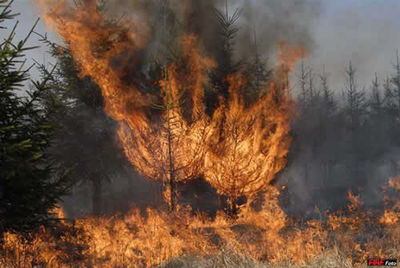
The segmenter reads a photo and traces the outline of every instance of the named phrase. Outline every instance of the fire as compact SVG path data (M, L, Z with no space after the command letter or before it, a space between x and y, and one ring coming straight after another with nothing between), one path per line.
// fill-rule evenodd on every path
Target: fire
M163 182L167 187L164 195L173 211L148 209L144 212L133 210L129 214L110 217L90 217L71 221L64 219L54 227L44 228L28 236L10 233L3 234L0 263L4 267L12 266L33 267L39 265L54 267L152 267L186 255L206 258L212 255L222 257L228 254L261 262L307 264L317 262L316 266L325 266L319 262L322 257L340 259L342 267L364 262L369 256L396 256L400 249L391 245L400 245L400 229L398 225L400 214L400 202L385 197L385 213L377 216L363 209L359 196L349 192L347 209L330 214L320 212L320 218L300 222L287 216L279 204L279 191L270 183L285 166L291 140L289 135L293 104L290 94L289 75L298 59L307 55L303 48L280 43L279 64L272 83L261 91L259 98L251 104L245 104L242 97L248 81L240 72L226 77L229 87L229 98L221 98L220 104L211 115L205 113L204 95L208 80L208 71L217 66L214 61L202 55L199 41L191 34L183 36L180 43L181 53L178 60L163 67L162 77L153 83L160 89L159 95L141 91L137 83L124 78L134 70L138 52L145 47L147 41L146 30L140 30L128 19L124 27L112 23L96 9L96 1L87 1L76 10L65 1L55 2L42 0L47 22L55 28L68 45L82 76L89 76L101 88L107 113L120 124L118 135L127 157L134 167L146 177ZM214 218L179 205L176 199L175 183L203 176L220 194L228 196L231 216L219 211ZM398 178L389 180L387 191L399 191ZM248 201L239 206L236 199L244 196ZM59 209L53 212L65 218ZM259 207L255 206L255 202L261 202ZM158 116L149 116L150 111Z
M114 62L123 66L131 67L135 60L135 52L141 48L142 41L138 41L138 35L135 30L134 23L129 20L127 28L110 24L107 20L96 8L96 0L86 3L75 10L68 6L66 2L57 3L53 3L47 6L46 21L55 26L59 34L63 37L70 48L82 76L89 76L100 86L105 102L105 110L114 119L120 123L118 134L128 158L138 171L149 178L159 180L170 184L170 204L174 207L174 183L192 178L200 175L203 156L203 147L201 143L204 139L206 131L207 120L203 110L203 85L206 81L205 71L209 68L215 66L214 62L199 55L196 48L197 42L194 36L184 37L182 43L184 52L185 66L188 75L184 76L178 72L182 66L175 64L165 67L163 80L159 81L161 89L162 103L153 103L158 97L142 94L135 85L128 84L123 80L124 70L118 70ZM188 121L183 117L182 104L182 93L190 93L193 105L191 117ZM162 111L161 119L154 121L146 116L144 111L153 105Z
M51 1L51 4L47 4L42 0L42 5L45 9L45 21L56 28L58 32L69 46L74 57L75 62L79 68L81 76L89 76L101 87L105 102L105 110L111 117L118 121L124 121L128 124L139 127L141 126L146 127L146 123L144 119L143 108L146 104L144 95L139 92L134 86L125 84L120 78L120 75L115 69L111 68L113 61L120 61L125 58L133 61L135 59L133 54L135 50L139 49L145 44L138 35L126 29L111 24L101 15L97 9L97 1L90 1L79 7L79 9L73 9L67 5L66 1L55 2ZM129 20L129 27L135 27Z
M278 62L282 65L286 66L290 72L291 71L292 71L298 60L299 59L306 57L307 53L307 52L304 47L293 45L291 45L285 42L279 42L278 47L279 48L278 53Z
M152 103L157 97L144 94L133 85L127 84L112 62L123 56L135 61L134 51L139 49L134 26L127 28L108 24L106 19L96 8L96 1L89 2L73 12L64 1L51 6L46 17L69 45L82 76L90 76L101 88L106 104L105 111L121 124L118 133L126 155L135 168L148 178L162 181L169 186L168 197L171 208L175 208L175 183L204 175L205 179L221 193L229 196L232 208L236 199L243 195L250 197L264 189L285 165L290 143L290 104L289 88L275 84L261 91L266 93L249 107L245 107L240 91L245 87L245 81L239 74L228 77L230 99L221 103L211 117L204 113L204 86L207 82L207 69L217 66L212 60L200 55L196 37L190 35L183 37L181 62L177 62L165 67L163 77L159 83L161 90L161 103ZM303 56L300 49L281 45L280 61L290 71L297 59ZM191 99L191 116L185 118L183 108L183 94L189 94ZM161 117L156 120L148 118L145 114L145 110L152 106L161 110ZM289 75L280 71L277 80Z
M5 233L3 239L2 253L4 257L0 261L3 266L17 265L30 268L30 264L45 264L52 267L64 267L70 265L105 267L128 267L132 266L149 267L160 264L183 255L193 255L203 258L211 255L220 256L231 254L235 256L242 256L263 262L304 264L316 263L323 267L322 261L336 262L341 261L335 266L350 267L354 264L363 264L369 256L388 257L396 257L400 249L400 229L398 224L381 222L357 205L357 196L352 195L347 210L328 215L328 221L312 220L301 223L294 222L285 215L278 203L279 191L272 186L266 188L261 208L256 210L248 203L241 207L236 220L219 211L214 219L202 214L193 215L190 210L183 208L172 214L167 212L148 209L144 215L137 209L123 216L78 219L73 222L63 221L55 228L42 229L28 239L21 235ZM389 206L387 210L399 217L400 213ZM380 237L374 233L381 233Z
M197 48L197 39L193 36L187 36L182 40L184 54L183 59L187 75L183 75L178 71L183 68L177 64L173 64L164 70L164 76L160 83L162 98L161 104L152 104L163 112L160 121L146 123L147 128L136 129L132 124L121 128L118 134L123 144L126 155L136 169L147 177L170 183L169 198L172 207L174 196L173 183L186 180L200 176L202 172L204 153L204 144L207 132L208 118L204 112L203 103L204 94L202 86L207 82L206 73L207 69L216 65L212 60L199 56ZM191 114L189 120L184 117L182 94L190 94L192 102Z
M388 184L383 188L384 194L384 202L385 208L384 213L380 219L380 223L384 224L388 226L398 224L400 221L400 200L399 196L400 186L400 176L396 176L389 179Z
M220 193L229 197L229 208L231 215L237 212L236 202L239 197L243 196L250 198L266 188L274 178L276 174L286 166L286 157L290 148L291 140L289 133L293 105L290 96L289 75L296 61L306 55L302 47L291 47L281 42L279 48L279 68L275 76L276 82L270 84L269 88L261 89L261 94L257 100L248 107L246 107L241 93L245 90L246 84L245 78L239 74L228 77L229 91L229 99L221 104L212 116L210 126L210 133L207 143L208 148L205 157L204 178Z
M400 191L400 176L398 176L396 177L390 178L389 181L389 186L397 191Z
M228 77L230 98L217 109L213 115L210 126L210 133L207 143L208 148L205 159L205 179L221 194L229 196L231 212L236 213L235 202L241 196L251 197L267 187L275 176L286 164L286 157L291 141L288 134L290 130L290 100L287 95L277 101L277 89L273 83L265 94L249 107L245 107L243 99L239 95L246 83L241 75Z

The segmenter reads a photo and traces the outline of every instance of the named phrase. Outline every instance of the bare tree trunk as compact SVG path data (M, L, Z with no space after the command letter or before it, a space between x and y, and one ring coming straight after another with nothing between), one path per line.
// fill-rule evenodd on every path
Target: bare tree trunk
M221 209L222 211L223 207L222 196L218 194L217 197L217 207L219 211Z
M172 140L170 116L170 109L169 104L167 104L168 116L167 121L168 127L167 131L168 139L168 151L169 171L169 177L170 197L170 210L173 211L175 210L175 204L176 200L175 193L175 178L174 167L172 151Z

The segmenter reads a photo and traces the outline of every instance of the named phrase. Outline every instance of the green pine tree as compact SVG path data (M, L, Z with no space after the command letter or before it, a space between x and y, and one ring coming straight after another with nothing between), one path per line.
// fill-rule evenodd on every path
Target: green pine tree
M47 152L54 127L49 123L49 116L57 110L55 105L42 106L42 98L49 89L46 78L36 82L29 89L24 92L29 80L29 68L23 67L26 60L25 54L27 50L34 49L34 47L27 47L27 42L37 23L33 27L24 40L15 43L15 35L18 24L18 20L6 39L1 41L0 48L0 233L7 230L18 231L26 231L31 230L41 224L46 224L51 218L49 212L56 204L67 189L67 182L64 176L57 176ZM0 24L7 20L14 20L15 16L10 9L12 1L0 0ZM0 26L2 32L7 30Z

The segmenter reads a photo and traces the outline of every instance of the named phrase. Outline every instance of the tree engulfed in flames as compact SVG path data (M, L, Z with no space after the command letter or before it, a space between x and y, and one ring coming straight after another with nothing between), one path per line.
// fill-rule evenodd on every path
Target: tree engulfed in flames
M213 115L210 126L210 135L208 136L204 170L205 178L221 194L229 196L229 205L232 212L236 211L235 201L242 196L251 197L265 188L271 182L274 177L286 164L286 158L290 145L289 131L290 127L290 103L287 90L282 93L284 97L278 98L277 88L273 83L266 93L249 107L245 107L244 101L239 94L245 85L244 78L240 75L228 77L230 97L226 105L222 104Z
M126 128L120 128L119 136L123 144L126 155L136 169L149 178L155 179L170 183L168 202L174 208L174 182L183 181L200 176L202 171L208 122L208 118L204 112L203 101L204 95L203 84L207 82L206 69L215 66L214 61L200 56L197 49L197 39L193 36L186 36L183 40L184 53L183 58L187 75L182 75L178 72L179 66L173 64L166 69L164 79L160 81L163 104L152 104L162 111L161 122L147 122L147 127L137 129L130 125ZM184 118L182 95L189 92L192 102L191 118L188 120Z
M164 78L160 82L163 104L152 103L153 97L148 94L146 96L135 87L124 82L113 61L120 61L122 57L134 61L135 57L134 52L140 48L137 35L127 28L113 26L98 12L96 1L92 1L82 6L76 11L68 6L65 1L49 5L42 1L42 6L47 8L45 17L48 24L53 25L69 46L76 62L81 71L82 76L89 76L100 86L105 102L105 110L114 119L121 123L118 133L127 157L137 170L147 177L170 183L170 198L169 203L174 206L174 195L173 186L175 182L189 179L200 175L204 153L203 152L207 121L204 113L203 102L204 93L202 87L206 80L205 70L215 65L212 60L200 57L197 51L197 42L194 36L183 37L184 58L186 62L186 71L184 76L179 73L177 64L173 64L165 69ZM181 96L186 91L192 96L192 114L190 122L184 119L181 104ZM144 109L152 104L163 111L160 121L152 122L145 114ZM133 23L129 22L129 29L134 29ZM123 62L128 66L132 62Z
M163 101L159 104L151 103L155 96L146 95L133 86L126 83L113 62L123 56L134 61L139 35L131 30L134 24L130 22L130 28L117 27L108 23L96 8L96 1L89 2L74 11L63 1L57 4L52 4L46 14L46 18L56 29L69 45L82 76L88 75L100 86L105 100L107 113L120 123L119 135L126 155L135 168L147 177L169 183L168 201L173 209L175 205L175 183L197 177L204 176L219 193L229 196L232 210L236 199L244 195L249 197L264 189L285 165L290 143L289 133L290 127L290 97L288 83L284 87L273 84L249 107L245 107L240 92L246 84L240 74L228 76L230 98L225 102L223 100L211 117L204 113L204 87L207 82L207 70L216 66L212 60L201 56L197 47L197 39L191 35L184 37L182 42L184 69L176 62L165 68L163 79L159 82ZM297 59L303 56L299 48L289 49L286 45L279 57L281 64L290 71ZM184 118L182 107L182 97L183 93L191 95L191 118ZM163 111L159 120L150 120L145 114L144 109L152 104ZM279 71L276 79L288 81L289 72Z

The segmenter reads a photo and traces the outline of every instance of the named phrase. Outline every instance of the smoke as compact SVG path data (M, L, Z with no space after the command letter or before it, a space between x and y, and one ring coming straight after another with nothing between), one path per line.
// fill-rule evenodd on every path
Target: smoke
M276 50L276 41L283 41L292 44L300 45L310 52L314 49L316 42L314 39L313 31L318 21L322 6L320 1L281 1L277 0L269 1L254 1L246 0L242 10L242 17L240 22L240 26L242 30L240 35L243 42L239 42L240 51L244 53L249 52L249 48L254 46L254 40L256 37L258 52L262 55L268 56ZM236 1L237 5L243 1Z
M137 28L146 33L149 43L146 49L146 54L150 57L163 57L159 54L155 56L156 52L161 47L173 44L172 40L184 33L193 33L198 36L207 55L217 59L221 49L219 40L221 39L221 26L218 22L215 12L221 12L221 14L231 16L238 10L240 16L234 25L238 30L235 40L235 56L237 60L245 60L254 55L256 42L259 55L267 58L275 56L278 41L283 41L291 44L300 45L310 51L314 49L316 43L313 37L313 32L318 20L322 6L320 1L303 1L299 0L291 1L269 0L271 1L251 0L240 1L208 0L197 1L193 0L180 1L176 0L137 0L133 1L121 0L111 0L106 2L106 11L115 16L122 16L132 18L136 23Z
M398 175L397 161L400 160L398 156L399 148L394 148L392 152L388 152L372 160L355 162L350 160L340 159L332 157L333 163L328 163L319 158L322 153L313 154L305 152L291 152L292 161L288 165L285 170L280 176L277 183L279 185L285 185L285 189L281 195L281 203L286 212L293 215L316 217L314 209L316 207L321 211L335 211L343 208L348 205L348 191L360 196L361 200L366 208L378 208L383 209L383 205L382 201L383 195L382 191L389 178ZM328 141L332 146L339 145L342 141ZM328 154L332 154L332 152L324 152ZM340 157L343 157L343 152Z
M332 78L332 87L338 94L343 89L344 79L344 68L351 59L358 71L358 77L361 82L360 86L368 86L375 72L382 80L391 71L394 56L400 45L400 38L397 33L400 25L396 15L400 9L400 2L393 0L385 1L385 5L381 5L377 2L372 0L362 0L348 1L341 0L337 1L325 1L322 11L321 17L314 31L314 38L317 40L315 49L309 60L309 64L318 70L325 64Z

